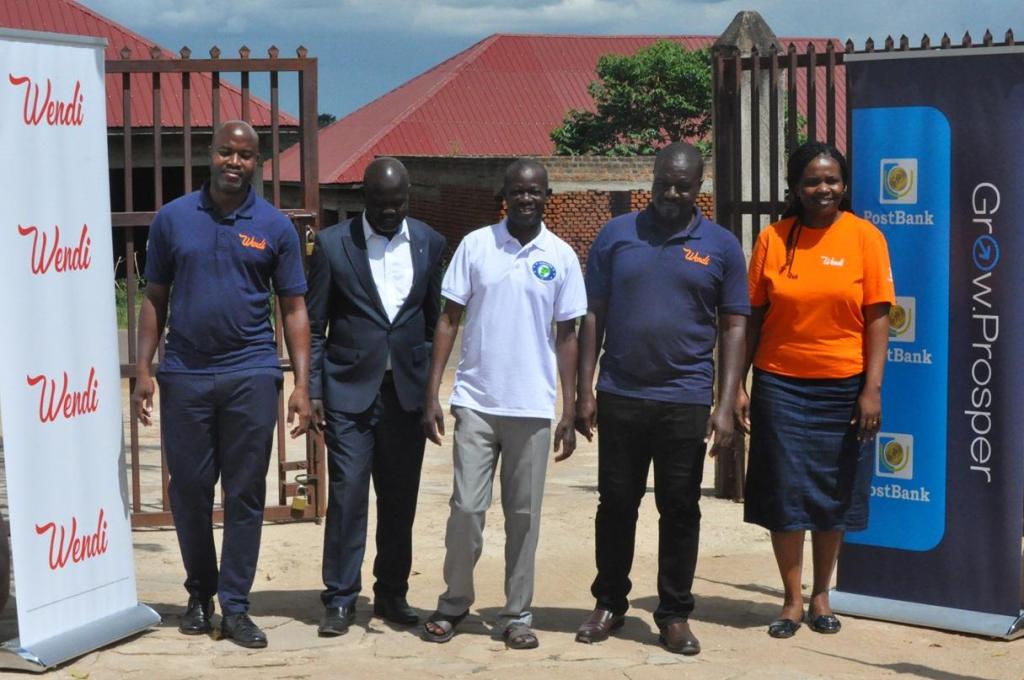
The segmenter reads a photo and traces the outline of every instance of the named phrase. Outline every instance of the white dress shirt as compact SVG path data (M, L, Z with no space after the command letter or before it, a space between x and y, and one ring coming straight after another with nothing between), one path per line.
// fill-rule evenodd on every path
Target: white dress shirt
M375 232L369 223L364 212L362 216L362 222L371 274L389 320L393 321L404 304L411 290L413 282L413 267L409 227L404 219L396 235L389 239ZM390 355L388 356L387 369L391 368Z

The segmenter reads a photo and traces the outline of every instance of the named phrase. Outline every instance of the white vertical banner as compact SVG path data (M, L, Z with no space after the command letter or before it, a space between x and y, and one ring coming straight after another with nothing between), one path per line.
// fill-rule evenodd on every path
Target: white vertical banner
M123 473L122 411L112 255L103 41L92 38L0 31L0 280L4 300L0 333L0 400L19 631L17 646L47 666L151 625L158 617L137 602L126 482Z

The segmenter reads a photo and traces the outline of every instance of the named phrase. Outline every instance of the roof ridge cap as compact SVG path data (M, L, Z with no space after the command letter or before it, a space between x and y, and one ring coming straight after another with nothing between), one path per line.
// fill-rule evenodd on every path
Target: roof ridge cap
M462 54L469 52L466 59L442 78L425 93L392 118L389 124L370 137L342 162L329 173L332 180L339 175L341 169L351 165L353 159L357 159L369 151L378 142L392 132L398 124L425 101L449 84L459 72L471 63L484 51L497 41L500 34L492 34L475 44L406 82L391 90L345 116L346 118L371 105L380 99L400 89L415 80L437 69ZM331 126L341 122L344 118L336 120Z

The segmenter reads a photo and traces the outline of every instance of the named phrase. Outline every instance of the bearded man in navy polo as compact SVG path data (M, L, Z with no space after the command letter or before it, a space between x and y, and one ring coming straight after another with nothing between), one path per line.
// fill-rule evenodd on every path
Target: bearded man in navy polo
M651 205L645 210L614 218L604 226L590 249L586 275L588 310L580 335L576 429L590 440L595 422L599 430L599 504L595 521L597 574L591 589L597 603L593 614L579 628L576 639L587 644L602 641L623 624L628 602L638 508L647 487L648 472L653 461L655 496L659 512L658 607L654 614L661 641L670 651L693 656L701 648L687 621L695 605L691 590L697 558L700 518L700 488L707 441L714 436L711 454L731 446L734 436L733 401L743 361L745 321L750 312L744 255L735 236L703 216L696 203L703 177L703 158L692 145L676 142L663 148L655 158ZM713 352L719 332L723 338L720 362L723 389L712 409L714 374ZM599 349L603 347L596 399L593 387Z

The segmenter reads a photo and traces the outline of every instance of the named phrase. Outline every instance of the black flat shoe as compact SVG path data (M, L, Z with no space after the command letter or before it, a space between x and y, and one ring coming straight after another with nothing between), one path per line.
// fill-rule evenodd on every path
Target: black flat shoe
M801 626L800 622L784 618L780 618L769 624L767 631L771 637L779 639L785 639L793 637L797 631Z
M373 612L375 616L381 617L387 621L400 625L407 626L411 626L419 623L419 616L408 604L405 597L375 597Z
M222 638L230 640L243 647L250 648L263 648L267 646L267 637L246 613L222 616L221 629Z
M343 635L348 632L349 627L354 623L356 615L354 607L327 607L318 628L318 634L322 637L331 637Z
M842 624L836 616L832 615L821 615L813 616L809 610L807 616L809 628L817 633L824 634L836 634L841 630Z
M191 635L209 634L213 628L211 620L214 610L214 604L212 598L204 599L191 597L188 601L185 613L181 617L178 628L182 634Z

